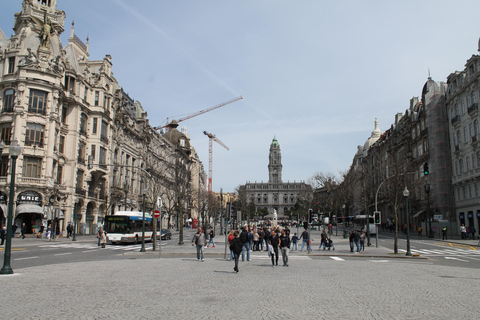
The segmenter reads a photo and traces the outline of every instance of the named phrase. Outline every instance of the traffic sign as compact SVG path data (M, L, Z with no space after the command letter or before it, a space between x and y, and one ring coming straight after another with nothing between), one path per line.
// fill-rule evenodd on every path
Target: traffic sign
M160 211L158 210L154 210L154 216L155 218L159 218L160 216Z

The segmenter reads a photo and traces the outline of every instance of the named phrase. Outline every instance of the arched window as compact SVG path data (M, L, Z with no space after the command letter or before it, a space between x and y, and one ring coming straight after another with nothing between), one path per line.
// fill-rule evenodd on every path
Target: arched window
M13 112L15 97L15 90L11 89L7 89L4 93L4 101L3 112Z

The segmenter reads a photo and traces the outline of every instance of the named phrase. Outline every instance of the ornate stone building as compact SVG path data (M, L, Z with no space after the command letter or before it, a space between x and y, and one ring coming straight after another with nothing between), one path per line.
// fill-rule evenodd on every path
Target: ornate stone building
M0 31L0 138L8 147L15 139L23 149L16 166L16 188L14 192L14 220L17 225L26 224L30 234L53 218L58 220L63 231L69 222L75 225L76 232L82 234L95 233L105 216L119 210L141 210L144 192L147 200L146 208L150 212L154 207L157 197L162 197L166 213L164 225L173 217L167 214L173 206L172 186L179 182L174 170L180 162L186 171L192 168L191 163L195 163L195 172L182 175L185 180L185 197L198 188L205 175L202 165L189 143L189 138L184 142L188 147L188 157L179 154L176 142L160 134L149 125L147 114L140 103L127 95L114 77L112 71L112 58L109 54L100 60L89 60L88 41L84 43L75 35L73 22L67 46L63 47L59 37L64 30L65 12L57 9L56 0L42 1L32 1L24 0L21 13L15 14L14 35L9 39ZM6 215L6 203L10 190L6 187L11 173L8 148L4 148L0 164L0 220L3 225Z
M268 210L269 214L266 218L272 218L275 209L279 218L283 217L287 210L293 210L294 206L297 201L311 201L313 197L312 187L304 182L282 182L282 173L283 167L282 163L281 148L276 138L274 138L271 143L269 151L269 158L268 168L269 178L268 182L248 182L244 185L240 187L240 191L245 193L245 197L248 204L253 203L256 209L264 208Z

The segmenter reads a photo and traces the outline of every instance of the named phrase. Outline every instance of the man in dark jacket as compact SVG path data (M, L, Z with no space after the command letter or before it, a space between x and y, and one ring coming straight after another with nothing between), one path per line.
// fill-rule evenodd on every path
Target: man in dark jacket
M243 226L242 229L240 236L240 240L243 246L242 251L242 261L245 261L245 250L247 254L247 260L250 261L251 261L250 256L250 244L248 238L248 232L247 227L249 226Z
M234 270L237 274L239 272L238 265L240 253L241 253L243 248L243 244L238 236L238 231L235 231L234 236L230 244L230 248L234 254L235 265Z

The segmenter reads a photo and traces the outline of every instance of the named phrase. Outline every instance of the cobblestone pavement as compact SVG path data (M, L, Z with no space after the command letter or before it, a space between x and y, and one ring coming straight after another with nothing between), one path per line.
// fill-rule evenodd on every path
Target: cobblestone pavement
M367 248L372 252L364 255L351 255L362 259L333 259L345 251L347 244L340 238L336 239L337 250L324 255L294 251L290 257L290 267L271 267L270 261L264 252L253 252L251 262L241 262L239 274L233 273L233 262L223 260L224 246L219 237L216 248L207 248L206 262L197 262L194 248L186 240L186 245L164 248L164 258L155 258L155 253L125 253L129 259L50 265L16 270L14 275L0 277L0 285L3 289L0 297L1 315L5 319L355 319L478 319L480 308L478 302L478 287L480 276L478 269L446 267L432 264L426 259L389 259L386 248Z

